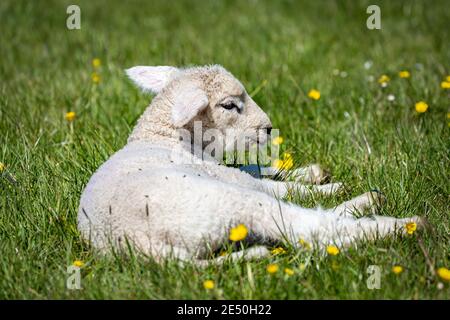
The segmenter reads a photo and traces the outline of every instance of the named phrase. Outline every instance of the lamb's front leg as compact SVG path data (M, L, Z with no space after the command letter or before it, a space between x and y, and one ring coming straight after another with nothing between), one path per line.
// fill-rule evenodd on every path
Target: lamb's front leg
M267 176L273 176L278 175L285 179L291 179L296 182L308 184L322 184L330 177L330 173L317 164L313 164L308 166L290 170L281 170L277 168L271 167L265 167L261 168L262 175Z
M277 181L266 179L262 179L261 184L265 192L275 195L277 197L282 198L286 196L290 192L295 192L304 197L312 194L313 193L320 193L324 195L331 195L337 193L342 187L342 183L331 183L323 185L303 185L296 182L284 181Z
M248 173L232 167L228 167L210 162L204 162L202 166L197 169L204 170L211 176L220 181L235 184L247 188L264 192L272 196L282 198L287 195L290 191L298 192L302 196L307 196L313 192L320 193L327 195L330 195L340 190L342 183L332 183L324 185L312 185L310 186L302 185L296 182L288 181L276 181L268 179L257 179Z

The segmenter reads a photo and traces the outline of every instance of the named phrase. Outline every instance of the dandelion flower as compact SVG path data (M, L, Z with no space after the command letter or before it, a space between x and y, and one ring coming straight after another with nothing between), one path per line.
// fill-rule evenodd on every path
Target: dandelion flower
M423 113L427 111L429 106L428 105L428 104L423 101L420 101L415 104L415 108L416 112L421 113Z
M288 153L284 153L283 155L283 159L277 159L273 161L272 166L280 170L288 170L292 168L293 166L293 159L292 155Z
M229 238L232 241L237 242L235 241L240 241L246 238L248 231L245 225L243 224L239 224L239 225L233 228L231 228Z
M450 89L450 82L446 81L442 81L444 82L441 82L441 88L444 89Z
M215 284L213 280L207 280L203 282L203 286L205 289L210 290L214 288L215 286Z
M73 263L74 266L79 267L80 267L80 268L84 266L84 262L80 260L75 260Z
M437 273L440 278L446 281L450 281L450 270L444 267L442 267L437 269Z
M284 164L283 160L279 159L277 159L273 161L272 166L280 170L283 169Z
M400 71L398 75L399 75L400 78L410 78L410 72L408 71Z
M390 78L386 75L382 75L378 80L378 81L381 85L386 84L390 81Z
M410 222L405 225L405 228L408 234L411 235L417 230L417 224L414 222Z
M308 97L314 100L319 100L321 95L319 91L315 89L311 89L308 93Z
M92 61L92 66L95 68L97 68L101 66L101 60L98 58L94 58Z
M76 117L76 113L72 111L68 112L65 115L65 119L70 122L72 122Z
M396 265L392 267L392 271L393 273L398 275L399 274L403 272L403 267L398 265Z
M268 273L273 274L277 272L278 272L279 268L277 264L269 264L266 269Z
M334 256L338 255L340 251L337 247L333 245L331 245L327 246L327 250L326 248L328 254Z
M276 247L278 248L274 248L271 252L273 255L277 255L286 253L286 250L285 249L281 247Z
M295 273L293 269L289 268L285 268L284 271L286 275L291 276L295 274L293 273Z
M312 249L311 248L310 244L303 239L300 239L299 242L299 244L303 247L308 250Z
M278 145L282 144L284 140L283 137L279 136L277 137L276 137L272 140L272 144L274 145Z
M92 77L92 81L96 84L98 84L100 81L101 80L100 75L94 72L91 77Z
M395 101L395 96L393 94L389 94L387 97L387 100L391 102Z
M291 154L289 153L284 153L283 156L284 159L283 160L284 165L283 169L288 170L292 168L293 166L293 158Z

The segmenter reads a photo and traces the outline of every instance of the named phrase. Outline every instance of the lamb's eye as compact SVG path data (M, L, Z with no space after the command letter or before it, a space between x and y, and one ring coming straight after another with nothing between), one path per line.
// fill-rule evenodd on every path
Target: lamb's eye
M221 105L224 109L231 110L234 108L239 112L240 112L240 110L236 104L232 102L228 102L230 103L223 104Z

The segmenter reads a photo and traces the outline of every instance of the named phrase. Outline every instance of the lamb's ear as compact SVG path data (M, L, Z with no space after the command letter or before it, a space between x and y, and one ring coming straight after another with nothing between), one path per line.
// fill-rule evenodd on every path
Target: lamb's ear
M148 91L154 94L159 93L168 83L179 70L177 68L168 66L158 66L154 67L150 66L136 66L125 70L130 79L132 79L138 87L145 91Z
M173 123L176 127L181 128L194 118L198 114L208 106L209 102L206 94L203 89L198 88L195 84L191 83L186 83L175 89L176 94L173 100L172 113L172 117Z

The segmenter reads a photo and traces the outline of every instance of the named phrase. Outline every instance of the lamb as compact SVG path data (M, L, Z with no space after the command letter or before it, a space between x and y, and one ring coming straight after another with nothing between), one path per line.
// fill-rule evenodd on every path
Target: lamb
M328 245L348 246L356 242L393 234L407 223L414 222L420 225L422 220L418 217L399 219L383 216L356 218L353 213L381 204L382 196L377 192L368 192L331 209L305 208L281 200L291 189L305 195L311 192L320 192L331 195L339 190L340 183L307 186L300 183L323 181L324 173L318 165L293 171L295 181L276 181L268 179L257 179L239 169L225 166L215 158L202 158L193 153L192 146L204 150L204 141L180 141L179 128L193 134L195 123L201 122L202 130L213 129L225 136L227 147L239 142L236 135L226 135L228 128L240 132L247 130L263 130L265 134L246 137L245 146L266 142L272 128L269 118L246 92L242 84L220 65L181 69L165 66L151 67L139 66L128 69L126 74L141 88L156 95L137 123L125 147L116 153L95 172L82 193L78 215L78 227L83 238L89 240L93 246L103 252L130 244L140 252L161 261L170 257L199 264L220 263L226 260L259 258L268 255L267 242L287 239L296 247L300 238L322 249ZM207 260L207 255L227 242L230 228L242 223L249 229L249 238L256 239L257 245L224 257Z

